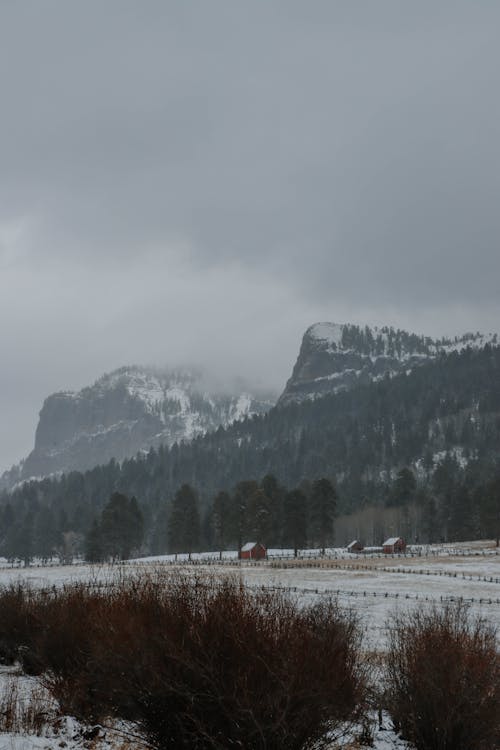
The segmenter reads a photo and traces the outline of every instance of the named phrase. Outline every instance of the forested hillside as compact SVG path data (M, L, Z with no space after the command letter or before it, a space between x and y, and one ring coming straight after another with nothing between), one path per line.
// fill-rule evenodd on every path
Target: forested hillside
M144 518L144 551L165 551L169 545L168 523L175 495L181 486L188 483L197 493L201 537L198 544L215 544L212 517L212 501L221 489L233 493L236 484L273 475L282 491L277 502L282 503L287 491L302 486L307 499L308 482L324 477L335 483L337 490L337 513L350 513L368 505L381 508L416 505L420 508L416 536L444 538L493 533L493 520L498 516L492 483L497 475L500 451L500 348L487 346L477 352L471 349L440 356L410 372L329 396L276 408L263 416L250 418L188 443L150 451L148 455L118 463L114 461L83 473L74 472L61 478L25 483L11 494L3 493L0 502L0 541L4 554L11 555L29 538L33 540L33 551L41 539L54 536L51 546L74 543L78 547L114 491L136 498ZM273 544L287 541L276 534L266 541ZM409 472L410 482L401 481L401 471Z

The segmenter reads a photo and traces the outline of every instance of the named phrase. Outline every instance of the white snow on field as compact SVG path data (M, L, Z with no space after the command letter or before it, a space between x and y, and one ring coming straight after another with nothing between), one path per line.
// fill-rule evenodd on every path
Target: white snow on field
M57 565L22 568L10 567L5 560L0 560L0 586L26 582L35 587L57 586L80 581L109 581L124 575L161 568L191 570L212 575L237 574L249 586L285 589L300 602L311 603L329 594L337 597L340 603L358 613L366 630L365 647L369 650L383 650L386 644L387 626L408 609L429 602L439 603L460 598L470 602L471 612L484 618L500 629L500 555L490 542L414 549L414 556L352 555L343 550L327 550L326 557L318 558L318 550L305 552L303 559L293 559L293 550L269 550L269 560L262 562L238 561L236 552L225 552L220 562L218 553L193 554L190 562L187 555L148 557L116 565L93 566L83 563L66 566ZM83 734L87 729L70 717L61 717L55 723L50 721L41 736L19 733L0 733L0 750L55 750L60 747L75 750L84 746ZM123 733L137 730L115 726L101 729L92 747L96 750L120 750L126 745ZM374 750L410 750L409 746L396 737L387 718L384 728L375 732ZM18 678L21 695L27 696L39 683L33 679L15 675L0 666L0 700L10 681ZM143 745L136 739L129 746L129 750L142 750Z
M0 565L0 586L25 581L36 587L57 586L79 581L105 581L126 573L166 566L170 569L178 565L215 575L238 573L248 585L284 588L301 601L309 602L327 594L335 595L340 602L358 612L366 628L367 645L373 649L384 648L386 625L402 611L427 601L440 603L452 599L462 598L470 603L472 613L483 616L500 630L500 556L490 544L481 546L465 545L430 547L420 556L351 555L342 549L328 550L325 559L316 558L317 550L306 551L304 559L294 560L292 550L269 550L269 560L264 562L238 561L236 551L224 552L220 562L218 553L194 553L190 562L187 555L171 555L142 558L118 565L89 565L82 563L66 566L15 568Z

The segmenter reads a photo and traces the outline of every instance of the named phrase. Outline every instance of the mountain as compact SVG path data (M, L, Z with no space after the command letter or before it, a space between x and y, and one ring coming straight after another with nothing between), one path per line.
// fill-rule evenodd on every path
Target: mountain
M401 346L401 353L372 355L413 364L399 372L362 382L354 380L350 386L319 396L291 400L251 418L245 418L181 443L165 444L149 452L87 470L20 484L10 492L0 493L0 555L10 556L31 533L34 555L46 529L55 528L60 537L70 531L82 540L113 491L136 497L145 519L145 551L155 554L166 550L172 499L185 482L197 489L203 521L204 546L215 543L211 505L219 490L227 490L233 499L227 517L247 512L235 485L255 486L250 482L272 474L285 489L300 486L305 493L310 481L325 477L335 482L338 493L338 513L347 514L373 509L377 522L387 516L382 534L391 530L393 508L402 508L400 515L414 536L424 539L467 539L489 535L498 525L498 501L500 490L500 348L493 337L468 336L449 343L422 342L421 359L412 360L416 350ZM168 418L162 403L173 382L169 380L157 391L160 396L145 398L142 380L130 380L128 368L124 379L114 374L121 384L114 399L124 399L130 409L139 408L164 429ZM273 481L265 482L270 493L267 511L279 518L275 528L283 530L283 495L272 490ZM36 440L50 449L51 434L41 431ZM289 544L279 533L270 539L269 546ZM244 535L253 539L256 527L253 520ZM403 486L401 476L412 478L414 489ZM99 380L94 389L95 409L99 403ZM177 413L190 414L177 400ZM106 387L105 403L112 404ZM408 507L408 488L413 510ZM338 341L344 348L356 348ZM490 491L492 480L498 489ZM78 403L80 394L71 398ZM135 414L128 421L135 424Z
M331 323L315 323L305 332L297 361L285 389L278 402L280 406L350 389L356 386L378 381L385 377L411 371L415 367L455 351L459 352L468 347L479 350L488 343L494 345L500 343L496 334L468 333L459 338L435 340L388 327L378 328L361 327L356 325Z
M186 370L165 371L139 367L124 367L100 378L96 383L77 392L61 392L50 395L43 403L36 432L34 449L22 463L3 476L4 486L23 479L74 470L84 470L107 462L113 458L119 461L151 448L185 441L252 414L260 414L270 409L274 402L271 396L255 396L246 391L234 394L220 391L215 388L208 390L200 373Z

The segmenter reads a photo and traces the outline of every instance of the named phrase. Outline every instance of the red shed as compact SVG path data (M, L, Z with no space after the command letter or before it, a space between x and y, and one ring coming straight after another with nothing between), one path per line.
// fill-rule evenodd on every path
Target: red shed
M353 540L347 547L347 551L352 553L361 552L363 549L363 544L358 540Z
M404 553L406 549L406 544L405 540L400 537L392 537L383 542L383 554L397 554Z
M267 553L265 546L259 543L255 542L247 542L242 548L240 554L240 559L252 559L257 560L265 558Z

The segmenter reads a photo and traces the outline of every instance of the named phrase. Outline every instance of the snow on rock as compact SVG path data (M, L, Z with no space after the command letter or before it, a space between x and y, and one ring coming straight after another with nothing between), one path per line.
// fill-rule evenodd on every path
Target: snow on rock
M344 325L342 324L324 322L315 324L308 329L310 336L318 340L326 342L329 346L336 349L341 347Z
M231 421L236 421L245 417L252 413L252 397L247 393L241 394L232 408L231 415L230 417Z
M388 327L373 327L325 322L313 324L305 332L297 361L292 374L278 403L282 405L349 389L359 384L365 384L404 373L409 374L413 368L431 360L470 348L480 349L487 345L496 346L500 345L497 334L468 333L453 339L433 339Z
M44 401L36 433L34 450L21 464L0 477L0 488L12 488L14 484L35 477L40 477L73 470L84 470L107 462L113 458L119 461L163 444L169 446L175 443L188 440L251 415L265 413L275 404L273 395L253 395L246 391L240 392L207 389L203 374L192 370L163 370L128 365L103 376L92 385L76 393L65 391L51 395Z

